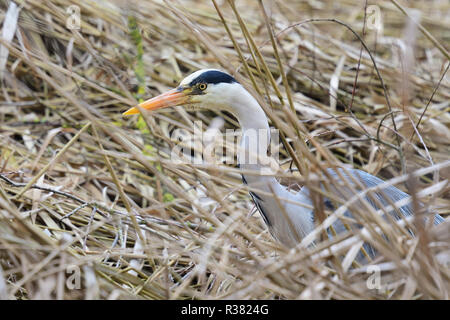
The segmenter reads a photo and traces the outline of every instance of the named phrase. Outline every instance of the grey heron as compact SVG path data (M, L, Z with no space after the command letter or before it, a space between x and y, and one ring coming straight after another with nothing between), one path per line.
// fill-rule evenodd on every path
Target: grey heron
M177 87L167 92L141 103L139 107L148 110L154 110L167 107L182 105L191 105L212 106L232 113L238 121L242 130L241 147L246 150L250 149L251 145L258 145L257 152L259 158L267 157L268 145L268 138L261 143L260 136L253 134L256 130L270 132L267 116L255 98L237 81L230 75L222 71L214 69L203 69L195 72L183 79ZM292 192L278 182L274 175L258 175L245 173L264 169L267 164L260 161L242 161L237 155L242 174L242 180L250 187L250 194L273 237L288 247L294 247L315 228L315 216L313 202L308 187L304 186L296 193ZM355 169L339 170L327 169L328 174L338 179L343 177L351 185L354 178L367 188L383 184L382 180L366 172ZM364 199L376 209L383 207L410 196L393 186L390 185ZM389 213L397 220L401 218L398 212L405 216L412 216L412 208L409 203ZM341 222L336 222L333 226L336 233L345 230L345 225ZM125 111L124 115L136 114L140 112L138 106ZM328 209L334 209L331 201L325 197L324 204ZM442 222L443 218L436 214L434 218L435 225ZM351 216L351 212L347 212L347 216Z

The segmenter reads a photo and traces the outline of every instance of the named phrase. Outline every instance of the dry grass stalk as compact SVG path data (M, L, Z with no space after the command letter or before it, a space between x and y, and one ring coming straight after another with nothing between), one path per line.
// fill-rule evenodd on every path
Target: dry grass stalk
M434 1L432 5L414 2L422 17L415 34L413 59L404 64L404 38L408 12L395 1L376 1L383 18L383 29L364 29L364 6L356 0L342 1L339 8L327 5L327 1L272 1L137 1L127 6L121 1L79 1L80 28L68 29L68 0L32 1L0 2L0 15L9 26L1 25L6 35L0 39L0 153L0 298L17 299L55 298L62 299L100 298L191 299L448 299L450 294L449 221L435 227L406 218L396 223L379 217L389 208L372 209L351 192L340 198L332 191L346 187L322 172L323 168L349 165L384 178L387 182L413 194L412 201L444 216L449 215L450 137L448 54L443 44L450 22L442 14L450 9L448 1ZM339 208L333 212L321 207L322 223L294 249L289 250L272 240L258 214L252 214L253 207L236 167L209 163L176 165L170 159L170 151L178 143L171 138L174 130L180 127L192 133L199 118L207 129L219 116L225 120L223 130L237 127L236 120L228 114L214 110L187 112L181 108L124 120L120 113L140 100L172 87L189 72L205 67L219 67L233 74L257 99L281 136L280 155L283 170L277 177L294 189L307 184L319 199L327 195ZM342 218L347 207L352 209L363 230L351 230L330 240L320 237L332 222ZM374 246L380 255L366 267L354 261L364 240ZM369 287L373 270L381 271L380 288ZM326 185L325 190L316 187L318 179ZM389 203L393 209L405 203ZM421 235L414 239L408 229Z

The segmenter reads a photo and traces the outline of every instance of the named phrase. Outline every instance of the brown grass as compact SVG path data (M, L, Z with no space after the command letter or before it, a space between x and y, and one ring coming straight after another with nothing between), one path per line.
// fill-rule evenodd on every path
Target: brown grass
M15 299L119 299L130 298L161 299L449 299L450 288L449 249L449 221L435 228L412 219L397 224L384 221L375 210L352 208L364 230L351 230L330 241L319 237L327 223L341 216L344 206L334 212L324 211L329 218L292 251L272 239L253 205L235 167L205 163L176 165L170 161L170 149L177 143L169 138L176 127L192 131L194 121L201 119L205 130L217 116L225 119L224 129L238 126L234 118L220 111L187 111L181 108L125 119L120 114L138 102L175 86L184 76L200 68L218 67L232 73L258 100L282 137L281 155L284 171L278 175L285 184L300 185L311 183L306 177L322 173L321 168L346 164L378 176L405 191L445 218L450 212L449 186L450 154L448 55L444 43L449 39L448 1L407 2L420 12L420 25L407 18L418 16L401 1L376 1L383 19L382 30L375 31L361 1L245 1L135 1L79 1L82 29L66 29L67 9L73 2L65 0L39 1L16 1L22 7L12 41L0 37L0 45L9 50L3 65L0 56L0 271L0 298ZM381 253L371 264L381 269L381 289L370 289L367 285L377 273L353 261L363 240L372 244ZM4 21L12 2L0 1L0 21ZM352 194L346 199L335 199L338 204L352 207ZM79 290L71 288L77 274L81 274ZM323 176L326 186L337 182ZM412 238L407 226L419 236Z

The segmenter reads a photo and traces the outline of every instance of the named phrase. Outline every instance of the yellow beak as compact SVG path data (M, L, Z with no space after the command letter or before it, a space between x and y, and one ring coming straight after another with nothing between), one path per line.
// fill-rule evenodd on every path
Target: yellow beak
M160 95L150 99L140 104L136 107L133 107L122 114L125 115L131 115L140 113L139 107L148 110L155 110L168 107L180 105L188 102L190 96L187 91L179 88L175 88Z

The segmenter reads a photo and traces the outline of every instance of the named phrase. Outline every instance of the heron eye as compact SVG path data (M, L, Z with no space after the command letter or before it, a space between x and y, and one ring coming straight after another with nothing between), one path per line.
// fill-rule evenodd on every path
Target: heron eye
M203 91L207 88L207 84L203 83L200 83L198 87L199 89Z

